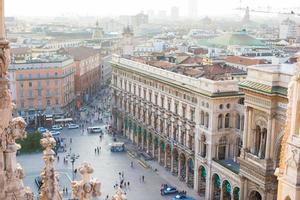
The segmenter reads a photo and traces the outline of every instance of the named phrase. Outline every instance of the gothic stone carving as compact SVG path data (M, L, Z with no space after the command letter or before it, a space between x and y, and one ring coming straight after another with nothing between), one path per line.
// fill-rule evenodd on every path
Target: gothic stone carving
M79 171L82 176L82 180L78 181L73 181L72 184L72 188L73 198L77 198L80 200L91 200L93 196L94 197L97 197L101 195L100 188L101 188L101 184L98 180L91 178L91 175L93 172L94 171L92 167L89 163L84 162L79 168Z

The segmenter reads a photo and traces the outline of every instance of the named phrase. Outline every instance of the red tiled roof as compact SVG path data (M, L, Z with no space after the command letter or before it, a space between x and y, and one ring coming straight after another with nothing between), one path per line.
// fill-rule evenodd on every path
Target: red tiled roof
M186 59L181 62L180 64L201 64L203 60L203 58L199 57L190 57Z
M149 61L148 64L152 66L158 67L164 69L168 69L174 66L174 64L167 61Z
M247 66L255 65L260 64L265 64L268 62L264 59L260 59L250 58L238 56L228 56L225 60L226 62L231 63Z
M66 52L67 53L73 57L75 61L80 61L88 58L92 56L94 56L98 54L98 51L92 48L86 47L80 46L82 47L76 47L66 48L64 49Z

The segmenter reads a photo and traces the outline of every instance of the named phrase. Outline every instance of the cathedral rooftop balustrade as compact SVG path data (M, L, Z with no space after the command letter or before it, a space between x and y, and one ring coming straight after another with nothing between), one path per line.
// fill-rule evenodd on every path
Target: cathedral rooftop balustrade
M226 96L228 94L232 95L233 94L239 94L238 82L234 80L230 80L216 81L204 78L195 78L183 75L178 73L165 70L131 60L123 58L117 55L113 55L111 63L120 67L125 68L129 70L133 70L140 73L167 81L179 86L187 89L196 91L208 96L217 96L222 95Z

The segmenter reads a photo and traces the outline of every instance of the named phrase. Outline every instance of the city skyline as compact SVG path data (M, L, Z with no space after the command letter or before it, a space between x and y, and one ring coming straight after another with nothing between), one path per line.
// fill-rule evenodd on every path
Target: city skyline
M172 0L166 0L162 2L157 0L150 1L146 1L141 4L140 1L134 0L123 1L117 0L112 0L104 4L96 0L76 1L67 0L61 1L56 0L48 1L29 0L25 1L17 0L6 1L5 8L6 6L6 16L48 16L50 17L57 16L108 16L134 14L141 12L148 13L146 12L153 9L156 13L160 10L166 10L169 15L170 8L174 6L179 7L181 16L188 16L188 1ZM276 2L268 0L262 2L257 0L246 0L242 1L238 0L234 0L224 3L219 0L213 0L208 2L202 3L198 0L198 16L232 14L236 12L236 8L249 6L251 8L264 10L271 9L275 11L286 12L297 6L297 2L293 0L289 0L282 2Z

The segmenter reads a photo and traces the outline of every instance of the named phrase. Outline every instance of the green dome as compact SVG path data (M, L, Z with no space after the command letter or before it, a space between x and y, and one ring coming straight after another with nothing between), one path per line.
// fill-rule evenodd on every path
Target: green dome
M239 31L241 32L229 33L225 33L225 34L220 36L206 41L207 42L201 41L200 44L201 42L204 46L204 43L207 43L209 47L210 46L229 46L233 45L246 46L265 46L265 44L261 41L249 35L244 31Z

